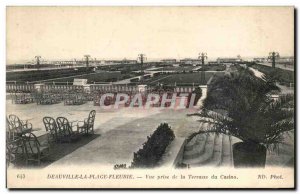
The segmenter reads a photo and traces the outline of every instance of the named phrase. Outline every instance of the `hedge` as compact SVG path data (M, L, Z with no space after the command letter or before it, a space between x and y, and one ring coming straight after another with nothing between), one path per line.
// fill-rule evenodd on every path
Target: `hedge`
M276 74L276 75L278 78L278 80L277 80L280 84L289 86L290 83L294 83L295 82L294 73L293 71L286 70L278 68L274 68L255 63L251 63L253 64L248 64L248 66L252 67L260 71L265 74Z
M170 126L166 123L161 123L151 136L147 136L147 141L144 143L142 148L137 151L134 155L133 161L131 164L131 168L152 168L158 166L158 164L161 159L161 158L165 152L166 148L175 137L174 132L172 131Z

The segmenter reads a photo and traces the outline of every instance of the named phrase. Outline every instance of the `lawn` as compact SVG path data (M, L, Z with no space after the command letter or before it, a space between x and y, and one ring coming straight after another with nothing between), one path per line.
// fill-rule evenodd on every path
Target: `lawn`
M168 71L185 72L189 72L196 68L202 68L197 71L224 71L226 68L226 66L221 64L213 65L215 64L209 64L209 65L197 66L177 66L179 67L170 66L162 67L160 66L159 70L162 71ZM156 71L156 69L152 70L150 71Z
M200 85L206 85L208 80L214 75L223 74L222 72L215 72L217 73L211 72L196 72L194 73L190 73L170 74L165 74L154 77L146 81L148 82L145 83L150 84L155 84L160 83L174 85L175 85L176 82L176 85L193 85L191 84Z
M285 85L289 86L290 83L294 83L295 81L294 75L294 71L291 71L278 68L275 68L275 74L276 73L278 75L279 79L278 81L283 85ZM256 64L249 65L265 74L267 74L271 73L274 69L272 67Z
M99 82L113 82L129 78L134 76L135 75L127 74L121 74L120 72L114 71L116 72L106 72L92 73L85 75L80 75L75 77L61 78L53 80L54 81L63 83L66 82L72 83L74 79L74 78L79 79L86 79L88 80L88 84L91 84ZM50 81L51 83L52 81L52 80Z
M226 67L226 66L221 64L215 65L208 64L210 65L206 65L202 66L202 68L198 71L225 71Z
M7 72L6 76L6 80L8 81L27 82L50 82L54 82L64 84L68 83L66 82L72 83L74 79L74 78L81 79L88 79L88 83L101 82L113 82L124 79L130 78L136 76L132 73L126 73L122 74L120 71L116 71L108 72L107 71L95 72L90 68L79 68L76 70L72 68L69 69L51 70L29 71L19 72ZM41 80L46 80L44 81Z
M162 67L158 69L161 71L170 71L183 72L183 71L187 72L191 71L196 67L192 66L180 66L176 67L172 66L165 66L167 67ZM156 71L155 69L152 71Z
M128 73L134 71L140 71L142 69L144 70L153 66L150 65L149 67L149 64L144 64L142 68L141 64L119 64L117 65L111 65L98 67L97 69L101 70L110 71L121 71L123 73Z
M80 68L74 69L75 68L63 69L41 70L35 71L31 71L11 72L7 72L6 75L6 81L11 81L24 82L29 81L29 82L33 81L37 81L41 80L58 78L62 77L71 76L81 75L84 74L91 73L93 72L93 68L81 67Z

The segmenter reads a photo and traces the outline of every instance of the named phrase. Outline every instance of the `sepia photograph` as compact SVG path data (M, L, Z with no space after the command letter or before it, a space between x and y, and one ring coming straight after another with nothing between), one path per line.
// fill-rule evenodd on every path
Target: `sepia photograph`
M295 189L295 137L295 71L295 8L291 6L212 6L208 7L202 6L6 6L6 99L5 103L6 125L6 188L11 189L65 188L74 189L86 188L101 189L172 189L181 188L228 189L274 188Z

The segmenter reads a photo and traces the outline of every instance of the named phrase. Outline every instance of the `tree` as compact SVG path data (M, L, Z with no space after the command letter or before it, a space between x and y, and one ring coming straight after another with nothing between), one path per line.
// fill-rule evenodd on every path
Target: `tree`
M208 95L204 102L203 107L196 115L200 116L200 122L211 123L211 128L191 135L190 139L197 134L200 133L216 132L217 134L221 133L237 137L243 141L247 148L255 150L259 144L268 147L271 145L275 145L275 147L282 142L284 133L294 129L294 95L281 95L277 101L271 97L272 92L280 90L269 77L265 77L264 80L254 76L252 72L246 69L223 77L219 77L213 81L208 92Z

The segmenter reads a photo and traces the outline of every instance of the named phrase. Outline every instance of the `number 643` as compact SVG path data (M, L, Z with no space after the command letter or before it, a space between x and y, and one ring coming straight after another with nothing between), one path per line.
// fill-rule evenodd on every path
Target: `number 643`
M25 179L25 174L17 174L17 178L20 179Z

